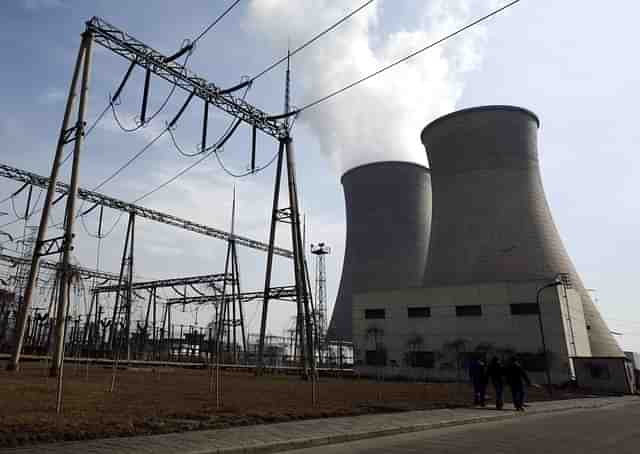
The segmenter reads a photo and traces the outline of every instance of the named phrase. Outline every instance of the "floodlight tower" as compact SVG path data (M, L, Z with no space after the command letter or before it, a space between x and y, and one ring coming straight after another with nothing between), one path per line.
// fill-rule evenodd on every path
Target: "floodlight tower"
M325 337L327 327L326 322L326 316L327 312L326 303L326 271L325 256L331 253L331 248L324 243L319 243L317 244L311 244L311 253L316 256L316 290L315 295L317 303L317 310L316 319L318 340Z

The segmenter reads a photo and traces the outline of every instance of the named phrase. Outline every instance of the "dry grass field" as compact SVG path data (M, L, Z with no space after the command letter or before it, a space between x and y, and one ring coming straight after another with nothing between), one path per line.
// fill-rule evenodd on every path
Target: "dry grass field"
M269 375L258 377L248 373L228 372L221 374L222 405L216 409L215 387L213 393L209 392L209 371L174 368L131 368L118 370L115 392L109 392L112 374L111 367L92 366L88 369L72 364L65 366L63 415L55 415L55 398L56 380L45 375L45 363L25 363L18 374L0 370L0 446L13 446L27 443L160 433L286 421L295 419L327 417L469 405L472 392L467 384L377 382L363 379L321 378L319 382L319 400L316 406L311 405L311 383L295 376ZM544 399L542 390L532 390L529 400ZM573 396L559 393L556 398Z

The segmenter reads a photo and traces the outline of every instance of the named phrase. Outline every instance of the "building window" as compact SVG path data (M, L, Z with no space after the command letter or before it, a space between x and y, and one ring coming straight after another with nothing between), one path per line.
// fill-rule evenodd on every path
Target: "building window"
M365 315L365 319L385 319L385 309L365 309L364 313Z
M482 310L481 305L462 305L460 306L456 306L456 316L482 316Z
M510 304L511 315L536 315L540 312L537 303L518 303L516 304Z
M379 348L375 350L367 350L365 353L365 359L366 365L371 366L386 366L387 362L387 357L386 350L382 349L383 348Z
M435 356L434 352L426 351L410 351L406 353L406 358L407 364L411 367L415 367L431 369L435 367Z
M425 318L430 317L430 307L409 307L408 306L407 311L408 318Z

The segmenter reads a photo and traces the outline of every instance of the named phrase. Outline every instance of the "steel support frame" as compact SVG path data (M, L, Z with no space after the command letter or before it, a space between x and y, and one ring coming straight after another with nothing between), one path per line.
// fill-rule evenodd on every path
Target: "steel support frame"
M121 261L119 279L116 288L116 294L111 321L109 343L112 351L119 347L117 340L118 337L122 337L118 333L122 309L128 302L122 303L124 291L128 297L131 288L130 283L125 275L127 268L127 264L131 269L132 253L132 248L130 245L133 241L135 221L134 215L130 213L127 227Z
M98 17L94 17L86 23L87 29L93 33L95 42L152 73L211 104L236 118L241 120L275 138L280 139L288 136L288 128L286 122L276 119L240 98L235 97L226 90L222 90L214 84L194 74L187 68L174 60L170 61L166 56Z
M274 243L277 218L277 208L283 156L286 155L290 207L290 217L295 279L295 288L298 317L305 322L300 334L305 374L310 370L315 378L315 356L313 352L313 335L307 276L302 240L292 141L289 135L288 80L285 115L272 117L240 99L235 98L230 94L231 90L223 90L193 74L189 70L95 16L87 24L79 51L53 165L52 172L47 185L47 193L29 276L29 282L22 307L16 344L8 369L17 369L24 336L26 318L35 284L40 260L40 249L45 239L50 210L54 193L66 191L68 196L65 220L65 240L63 244L58 314L64 314L64 309L68 307L68 295L71 276L69 261L72 248L74 222L76 218L75 204L78 193L78 176L79 158L85 124L84 118L91 61L91 45L93 41L136 64L222 110L279 140L278 172L270 237L270 242L266 249L268 253L268 263L265 284L258 367L262 364L273 255L278 252ZM73 167L70 187L59 190L58 175L64 144L74 141ZM55 361L61 376L64 354L64 323L67 317L58 317L62 324L57 330ZM70 130L68 125L73 105L78 78L82 66L82 85L76 126ZM133 265L131 262L128 294L129 304L131 300L132 272ZM131 225L135 215L130 209L145 209L128 204ZM95 203L104 205L104 197L100 194ZM178 219L177 225L184 227L185 221ZM147 217L153 218L154 212L147 210ZM175 218L172 223L165 217L165 223L176 225ZM262 244L252 244L254 248L261 249ZM94 194L85 193L86 201ZM282 255L289 256L289 251L280 251ZM216 236L220 237L220 232L209 232ZM123 282L121 269L119 285ZM222 236L228 239L229 235L223 232ZM75 140L68 139L75 133ZM240 242L241 238L232 236Z
M223 284L222 294L219 303L219 310L216 319L216 345L224 345L226 336L226 353L233 352L233 363L238 363L237 340L237 329L240 329L241 352L243 356L246 354L246 336L244 323L243 302L240 286L239 269L236 247L234 240L229 240L225 262L225 275L231 274L231 279ZM231 293L227 294L227 288L229 284L231 287Z
M218 229L154 210L113 198L103 194L85 189L79 188L78 197L87 202L125 212L134 214L139 217L162 223L203 235L227 241L233 237L238 245L261 251L268 252L268 245L252 239ZM46 177L4 164L0 163L0 176L17 181L48 189L50 179ZM63 195L68 194L69 186L62 182L56 182L55 191ZM293 258L292 252L283 248L273 247L276 255Z
M298 202L297 183L295 169L295 156L292 138L287 138L285 145L285 151L287 162L287 166L289 197L291 212L291 231L294 255L294 267L296 286L298 315L303 323L300 329L302 333L301 340L303 356L302 360L305 370L310 369L311 376L315 380L316 374L313 327L311 312L312 308L310 298L307 265L304 253L304 249Z
M278 154L269 244L270 248L267 258L267 266L265 276L265 286L263 294L263 301L257 363L257 370L259 374L264 366L264 348L268 315L268 306L271 295L271 283L273 259L273 246L278 222L285 222L290 224L294 258L295 291L297 310L297 326L301 350L301 362L306 375L316 376L316 370L314 346L313 324L311 318L311 307L306 264L303 247L295 169L295 158L293 144L290 136L280 140ZM289 206L285 211L278 209L283 161L283 158L286 159ZM283 219L283 213L288 213L287 219Z
M227 281L231 283L232 277L230 273L220 273L218 274L213 274L192 276L181 278L175 278L160 280L136 282L132 283L132 290L148 290L172 287L183 285L189 285L210 284ZM99 286L92 290L93 293L103 293L114 292L126 289L127 284L121 285Z
M216 304L220 304L226 299L231 300L233 296L226 294L224 297L221 293L217 295L206 295L182 298L169 298L164 302L167 304L205 304L209 303ZM269 300L278 300L291 302L295 302L296 297L295 286L283 286L281 287L273 287L269 289ZM261 291L244 292L237 295L238 301L246 302L258 299L263 299L264 291L260 290Z
M70 265L69 267L73 273L85 278L93 278L93 277L106 280L118 280L118 274L103 271L95 270L75 265ZM0 253L0 261L4 261L15 265L24 264L29 264L33 261L22 257L18 257ZM43 268L56 271L61 269L61 262L53 262L42 260L40 260L40 268Z

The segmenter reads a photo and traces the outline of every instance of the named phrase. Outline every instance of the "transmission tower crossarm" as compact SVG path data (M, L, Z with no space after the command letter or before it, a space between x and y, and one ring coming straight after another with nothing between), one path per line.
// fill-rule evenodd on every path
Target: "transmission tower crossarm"
M222 295L212 295L198 296L183 298L170 298L166 300L166 304L176 304L180 303L185 304L195 304L218 303L225 299L231 300L233 296L228 294L223 297ZM285 286L281 287L272 287L270 290L269 299L291 301L295 300L296 294L295 286ZM261 291L245 292L234 295L238 300L244 302L264 297L264 292L262 289Z
M186 285L209 284L215 282L221 282L225 280L225 273L218 273L220 274L215 274L192 276L181 278L177 278L139 282L134 282L131 286L132 290L145 290L171 287L181 285ZM95 287L92 291L96 293L114 292L120 290L126 290L127 285L120 286L116 285L111 285L109 286L103 286ZM229 273L226 277L228 282L231 278Z
M233 238L238 245L267 252L269 248L267 244L245 237L227 232L188 220L113 198L100 193L80 188L78 192L79 198L89 202L125 212L131 213L137 216L177 227L189 231L227 241ZM4 164L0 164L0 177L31 184L46 189L49 182L49 178L30 172ZM287 258L293 258L292 252L282 248L274 247L274 253ZM58 182L56 186L56 192L67 195L69 187L66 183Z
M86 23L87 30L92 31L94 42L112 51L133 63L137 64L172 84L188 92L193 92L196 96L252 126L277 139L288 137L288 129L285 122L273 118L269 115L240 98L234 97L229 90L224 90L198 76L176 61L171 59L119 29L98 17L94 17Z
M118 274L91 269L76 265L70 265L70 269L74 272L76 272L81 276L87 278L91 278L95 277L99 279L116 280L118 279ZM0 261L4 261L13 264L28 264L32 261L27 258L8 255L0 253ZM42 260L40 260L40 267L52 270L57 270L61 269L61 263Z

